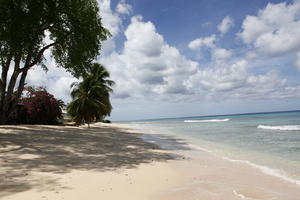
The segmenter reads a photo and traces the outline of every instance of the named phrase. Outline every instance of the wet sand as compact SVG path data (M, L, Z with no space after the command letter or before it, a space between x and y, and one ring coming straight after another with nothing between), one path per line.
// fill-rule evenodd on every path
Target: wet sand
M300 196L300 185L282 179L275 176L269 175L264 173L259 169L244 163L232 162L202 151L190 151L190 152L181 153L189 158L183 162L174 162L174 166L184 179L180 180L182 181L181 186L172 189L160 199L167 200L179 200L186 199L190 200L194 199L201 200L220 200L224 199L229 200L238 200L242 199L251 200L298 200Z

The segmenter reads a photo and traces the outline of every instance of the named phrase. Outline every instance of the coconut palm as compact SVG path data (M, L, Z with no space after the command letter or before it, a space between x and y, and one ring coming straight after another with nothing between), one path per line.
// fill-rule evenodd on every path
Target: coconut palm
M105 69L105 67L98 63L92 63L94 64L88 66L86 70L85 77L86 80L90 80L91 85L98 85L100 89L102 87L101 92L95 94L97 99L101 100L100 108L97 116L96 117L97 121L102 120L105 116L109 116L111 112L112 108L112 107L109 96L113 91L111 87L115 84L114 81L108 79L110 76L109 72Z
M101 64L95 63L90 64L92 65L87 66L86 71L81 78L83 78L82 82L77 82L72 84L73 89L71 93L73 100L68 106L68 112L76 124L88 123L88 127L92 121L97 120L101 120L106 116L110 115L112 108L109 97L113 90L111 88L114 83L113 81L108 79L110 75L106 69Z

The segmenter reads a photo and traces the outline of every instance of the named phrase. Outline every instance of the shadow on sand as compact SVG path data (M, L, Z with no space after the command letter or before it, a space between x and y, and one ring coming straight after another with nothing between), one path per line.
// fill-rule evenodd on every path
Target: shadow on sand
M114 170L124 168L133 168L142 163L148 163L154 161L161 161L179 158L175 155L162 151L156 151L160 148L156 144L146 142L137 134L129 133L124 129L109 127L99 127L83 128L52 126L29 126L0 126L0 198L14 193L26 191L35 187L38 188L51 185L55 185L57 181L52 179L43 180L39 180L31 176L31 172L67 173L74 169L79 170L86 170L101 171ZM166 142L167 146L177 149L188 149L183 141L178 140L161 136Z

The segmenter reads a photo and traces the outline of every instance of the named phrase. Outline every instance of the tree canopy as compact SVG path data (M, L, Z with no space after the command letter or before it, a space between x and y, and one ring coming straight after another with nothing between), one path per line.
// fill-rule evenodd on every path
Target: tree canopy
M0 89L0 124L5 122L5 116L8 116L19 98L24 88L26 78L28 70L34 66L39 65L46 69L48 68L43 64L45 51L49 49L51 51L51 55L55 60L58 67L62 67L66 69L76 77L80 77L85 70L85 66L93 61L99 53L101 48L101 42L106 39L110 34L102 25L98 5L96 0L0 0L0 64L1 68ZM12 76L8 77L8 70L13 70Z

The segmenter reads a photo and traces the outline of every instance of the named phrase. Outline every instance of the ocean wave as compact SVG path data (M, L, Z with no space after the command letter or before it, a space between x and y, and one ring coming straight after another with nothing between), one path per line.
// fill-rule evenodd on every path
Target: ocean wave
M291 125L275 126L259 125L258 124L257 128L262 129L275 130L290 131L300 130L300 125Z
M184 122L190 123L205 122L223 122L230 121L230 119L212 119L208 120L184 120Z

